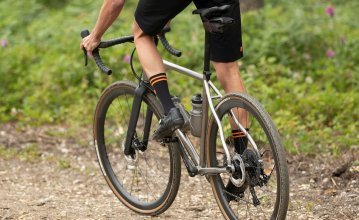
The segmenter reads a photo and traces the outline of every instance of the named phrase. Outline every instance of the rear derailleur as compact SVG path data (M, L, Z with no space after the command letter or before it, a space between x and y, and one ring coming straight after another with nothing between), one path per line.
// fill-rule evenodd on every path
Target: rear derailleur
M254 187L257 186L262 187L268 183L270 177L265 174L261 164L260 159L257 155L253 150L247 148L240 157L243 161L245 169L245 182L240 186L236 185L239 187L236 191L241 193L237 194L239 198L243 198L243 194L248 186L250 192L252 196L254 206L260 205L260 201L257 196ZM236 156L233 157L233 163L235 167L235 171L232 175L231 181L235 185L237 184L232 180L241 179L243 174L240 170L240 162Z

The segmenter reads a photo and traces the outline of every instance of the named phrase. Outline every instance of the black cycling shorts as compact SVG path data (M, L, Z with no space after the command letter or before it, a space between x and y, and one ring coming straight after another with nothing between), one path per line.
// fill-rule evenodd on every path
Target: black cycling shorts
M226 27L224 33L217 34L211 34L210 38L211 54L211 60L217 62L232 62L237 60L243 56L240 13L238 0L194 0L193 1L197 8L206 8L228 4L232 7L224 13L223 16L230 17L235 20L235 24ZM135 12L135 19L142 31L147 34L153 36L157 35L169 21L186 8L193 0L140 0L139 1L137 8Z

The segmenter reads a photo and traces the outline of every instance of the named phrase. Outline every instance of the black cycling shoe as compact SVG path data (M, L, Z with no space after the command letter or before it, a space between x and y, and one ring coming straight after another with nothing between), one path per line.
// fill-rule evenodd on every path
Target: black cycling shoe
M184 122L184 120L180 112L177 108L171 108L167 115L162 119L160 121L160 127L154 132L153 136L152 136L154 140L160 140L164 138L170 137L175 130L180 128L183 126Z

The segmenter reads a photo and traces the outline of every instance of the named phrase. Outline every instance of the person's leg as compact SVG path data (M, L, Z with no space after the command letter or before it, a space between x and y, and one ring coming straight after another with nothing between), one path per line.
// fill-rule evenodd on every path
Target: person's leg
M239 68L237 62L230 62L226 63L220 62L212 62L216 70L218 80L222 86L226 93L237 92L246 92L246 90L243 81L240 76ZM240 130L238 126L231 120L232 135L235 147L238 153L242 154L245 149L247 145L248 141L244 134ZM248 113L243 109L233 109L234 114L244 128L248 128Z
M167 82L167 78L165 72L165 68L163 64L163 61L160 55L154 42L154 37L146 34L141 30L136 21L133 26L134 41L135 43L140 62L150 82L161 102L163 106L165 114L167 115L171 108L175 107L172 101Z
M165 68L163 62L163 61L158 51L154 41L154 37L149 35L145 34L135 21L133 27L134 41L139 59L143 69L147 76L149 78L159 73L163 73L165 72Z
M136 21L133 28L134 40L139 58L141 64L151 84L155 91L157 96L161 102L164 109L165 116L160 122L160 126L153 135L153 139L159 140L168 136L172 134L174 130L178 129L182 126L184 122L183 118L178 109L174 106L169 90L166 77L165 70L162 59L160 55L154 42L153 36L148 35L143 32Z
M243 82L240 76L239 68L237 62L231 62L225 63L217 62L213 62L217 75L217 78L226 93L237 92L246 92L246 90ZM242 108L238 112L239 116L239 120L241 124L245 127L248 127L247 114Z
M243 82L240 76L237 60L243 56L240 13L238 0L195 0L195 3L198 8L206 8L228 4L233 6L221 16L233 18L235 22L233 25L225 27L224 33L210 34L211 60L216 70L218 80L224 89L226 93L235 92L246 92ZM242 154L247 147L248 140L242 131L241 132L232 119L231 121L233 144L236 152ZM242 109L233 109L233 112L244 128L248 128L248 113ZM236 187L230 180L224 189L234 195L241 196L246 187L240 188ZM227 195L228 202L236 199L231 195Z
M235 92L244 92L246 91L242 80L240 76L237 60L243 56L240 10L239 9L239 0L196 0L195 3L198 8L206 8L216 6L221 6L227 4L232 6L220 16L234 18L234 24L225 26L223 33L211 33L210 36L211 60L215 67L218 79L226 93ZM231 120L232 134L235 148L237 153L242 153L247 145L247 139L244 134L234 122L234 120ZM238 120L244 128L248 128L247 112L242 109L238 108L232 110Z
M153 139L160 140L166 137L171 136L174 131L182 126L184 122L184 120L180 112L174 105L168 87L163 61L158 51L153 38L159 33L168 21L174 17L186 7L192 0L174 0L170 1L166 0L140 0L136 9L135 16L136 21L133 26L134 40L141 65L157 95L163 107L165 115L160 121L160 125L153 135Z

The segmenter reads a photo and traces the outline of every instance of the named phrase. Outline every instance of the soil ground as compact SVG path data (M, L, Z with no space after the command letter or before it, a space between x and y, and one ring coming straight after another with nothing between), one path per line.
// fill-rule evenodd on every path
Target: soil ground
M174 203L166 212L157 217L150 217L140 216L126 208L115 196L107 185L98 166L92 141L91 128L83 128L74 132L65 126L47 126L36 128L28 128L13 124L1 124L0 129L0 219L165 219L223 219L212 195L211 189L205 178L198 176L193 178L189 177L183 165L180 190ZM358 149L347 152L336 157L328 155L319 155L315 157L294 156L288 155L291 182L290 203L287 219L359 219L359 182ZM78 135L71 136L71 132Z

